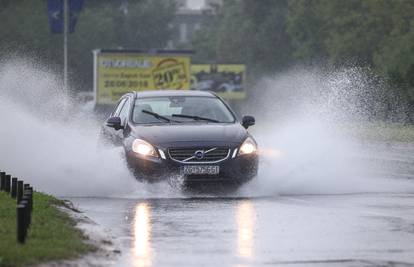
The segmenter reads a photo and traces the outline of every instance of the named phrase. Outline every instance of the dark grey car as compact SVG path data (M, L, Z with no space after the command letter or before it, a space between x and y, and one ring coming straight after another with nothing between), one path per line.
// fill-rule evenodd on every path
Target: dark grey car
M128 164L138 178L153 181L163 180L175 175L180 175L188 182L212 182L216 183L225 182L240 184L249 180L256 176L258 168L258 158L256 142L246 129L256 123L252 116L244 116L240 123L228 105L220 98L213 93L207 92L180 90L164 90L160 91L132 92L121 97L116 107L104 124L102 132L104 137L113 143L124 147Z

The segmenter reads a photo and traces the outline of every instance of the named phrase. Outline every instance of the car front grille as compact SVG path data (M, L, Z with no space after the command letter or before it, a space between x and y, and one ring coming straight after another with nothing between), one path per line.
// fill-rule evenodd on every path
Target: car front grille
M183 163L197 163L195 162L204 163L214 163L222 161L228 158L230 152L230 148L206 147L199 147L195 148L172 148L168 149L169 154L170 158L176 161ZM196 153L200 156L200 154L204 155L201 157L197 157Z

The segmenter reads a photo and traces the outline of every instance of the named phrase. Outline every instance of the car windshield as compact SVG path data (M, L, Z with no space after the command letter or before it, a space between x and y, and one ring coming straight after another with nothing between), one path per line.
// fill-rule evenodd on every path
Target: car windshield
M169 97L160 97L138 98L135 102L133 112L133 122L139 124L161 123L178 122L176 123L189 122L222 123L230 123L235 121L235 118L226 106L220 99L213 97L183 96L171 96Z

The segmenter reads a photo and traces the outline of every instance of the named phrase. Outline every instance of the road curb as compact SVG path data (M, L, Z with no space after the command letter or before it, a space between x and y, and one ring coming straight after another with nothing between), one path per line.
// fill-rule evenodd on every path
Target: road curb
M89 266L93 267L104 266L111 266L115 263L121 252L118 245L117 245L114 237L105 229L100 225L89 218L82 212L75 208L71 201L64 200L66 206L56 206L56 208L69 215L76 223L75 227L81 231L85 237L84 242L96 248L96 250L90 253L84 255L79 258L71 260L66 260L47 262L36 265L38 267L72 267Z

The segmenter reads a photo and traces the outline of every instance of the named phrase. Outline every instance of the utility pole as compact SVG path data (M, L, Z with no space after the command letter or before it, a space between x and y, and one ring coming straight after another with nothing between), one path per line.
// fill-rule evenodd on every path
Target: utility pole
M68 86L68 33L69 11L68 0L64 0L63 7L64 27L63 31L64 35L63 46L64 57L63 76L63 88L65 92L67 92Z

